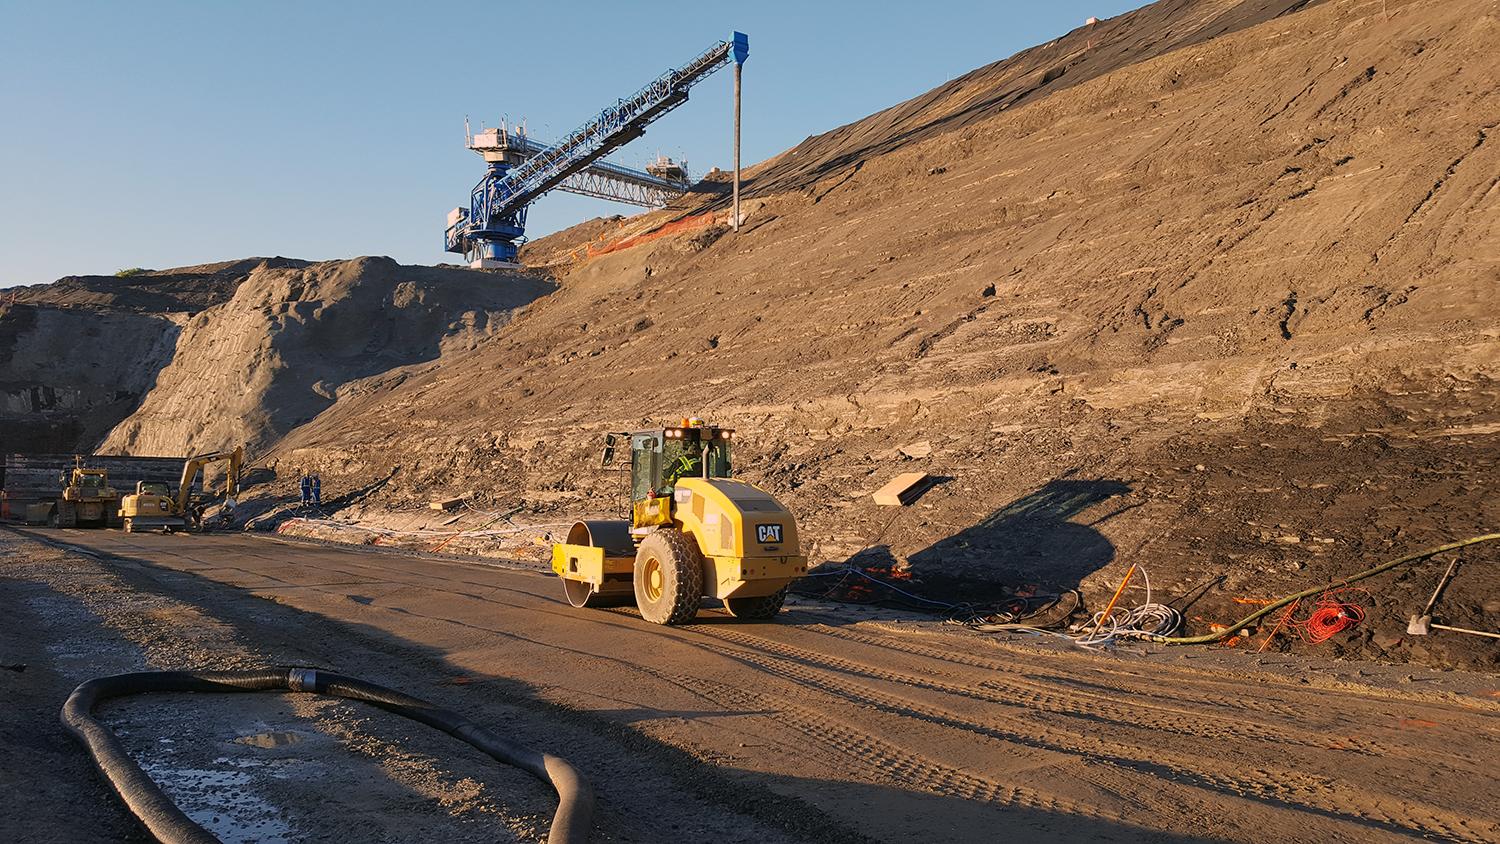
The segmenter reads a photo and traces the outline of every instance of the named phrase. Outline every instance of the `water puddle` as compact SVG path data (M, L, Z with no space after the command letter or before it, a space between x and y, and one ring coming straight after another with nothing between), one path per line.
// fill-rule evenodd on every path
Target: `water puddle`
M287 746L302 741L304 736L296 731L269 731L250 735L243 736L233 740L235 743L264 749Z
M179 767L166 760L144 763L142 767L188 817L226 844L269 844L291 841L291 830L281 816L282 812L251 789L252 775L244 769L256 764L219 757L214 763L235 766L225 769Z

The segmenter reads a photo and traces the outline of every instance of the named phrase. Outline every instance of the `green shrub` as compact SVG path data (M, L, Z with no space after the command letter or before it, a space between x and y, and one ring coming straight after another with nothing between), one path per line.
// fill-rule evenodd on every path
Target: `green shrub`
M150 272L149 269L138 267L117 270L114 277L125 278Z

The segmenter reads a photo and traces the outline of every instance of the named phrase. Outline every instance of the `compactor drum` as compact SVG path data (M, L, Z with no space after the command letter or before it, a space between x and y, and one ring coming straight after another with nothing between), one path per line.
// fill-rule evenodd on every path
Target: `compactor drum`
M552 566L563 582L566 598L576 608L635 602L645 620L661 624L678 624L695 618L703 596L720 599L731 616L753 620L773 618L781 608L788 585L807 571L806 558L800 554L796 521L769 493L732 477L731 448L735 432L692 419L676 427L607 436L603 465L614 465L616 447L626 438L629 446L630 519L576 522L565 542L553 546Z

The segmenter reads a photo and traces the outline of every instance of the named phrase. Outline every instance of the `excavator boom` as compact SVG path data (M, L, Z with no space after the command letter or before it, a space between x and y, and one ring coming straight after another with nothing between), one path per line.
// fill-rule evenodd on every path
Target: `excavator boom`
M229 462L225 490L225 498L233 498L238 495L241 469L243 461L243 446L239 446L231 451L217 452L190 457L185 463L179 485L176 507L178 513L186 513L190 504L192 484L204 467L212 463L223 461Z

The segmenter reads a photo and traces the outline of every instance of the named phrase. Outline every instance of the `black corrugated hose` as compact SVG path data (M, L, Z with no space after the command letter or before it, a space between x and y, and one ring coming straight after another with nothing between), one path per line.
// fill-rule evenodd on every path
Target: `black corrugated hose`
M126 752L115 735L91 715L95 705L106 699L143 693L285 691L316 693L363 701L443 731L471 745L495 759L526 771L555 788L559 801L548 839L549 844L583 844L589 836L593 799L591 789L576 769L560 758L516 746L456 713L381 686L338 674L308 668L278 667L251 671L172 671L129 673L90 680L75 688L61 711L64 726L87 747L95 763L128 807L162 844L216 844L219 840L184 814Z

